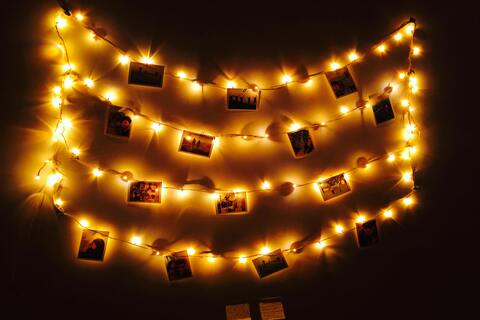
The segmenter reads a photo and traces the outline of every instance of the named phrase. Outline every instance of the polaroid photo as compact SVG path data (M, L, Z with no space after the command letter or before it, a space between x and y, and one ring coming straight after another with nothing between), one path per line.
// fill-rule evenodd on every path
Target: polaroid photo
M325 72L326 76L335 95L337 99L350 94L356 92L357 90L355 83L352 76L347 67L343 67L345 68L338 69L334 71Z
M121 107L111 105L113 106L108 106L106 114L105 135L117 138L125 139L129 139L131 131L132 123L132 118L125 113L121 111Z
M160 65L148 64L137 62L131 61L129 67L128 84L137 85L157 87L162 88L163 84L165 66Z
M301 129L294 132L289 132L288 135L293 151L295 157L300 158L304 157L313 152L315 148L312 138L308 129Z
M377 219L373 219L367 221L363 223L356 223L356 231L358 246L361 248L368 247L377 244L379 241L379 236L377 224Z
M281 298L268 298L270 299L265 299L262 301L260 301L259 305L260 315L262 320L285 320L286 318L283 305Z
M179 149L180 152L185 152L194 154L210 158L211 154L215 137L191 132L187 131L183 131L183 133Z
M260 90L256 91L251 89L227 88L227 104L226 106L227 110L238 111L250 111L257 110L260 102L260 96L261 92Z
M159 204L161 201L161 194L162 182L158 181L133 181L129 183L128 197L127 201L131 203L144 203Z
M377 101L372 107L373 112L376 124L378 126L385 123L389 122L395 118L395 115L389 97L387 96L377 100Z
M97 261L103 261L108 240L109 232L105 231L101 231L89 230L85 229L82 234L77 258L79 259Z
M166 268L169 281L174 281L192 277L192 272L191 268L188 254L186 250L178 252L175 252L170 255L165 256Z
M331 199L351 191L351 190L345 178L343 173L332 177L319 183L320 190L324 201Z
M226 316L227 320L250 320L252 319L250 313L250 308L249 304L244 304L226 305Z
M261 279L262 278L279 271L288 267L287 262L283 254L281 249L277 249L277 250L261 256L252 260L253 263Z
M218 199L216 201L216 214L220 215L243 214L248 212L247 205L247 192L225 192L227 193L222 193L218 195Z

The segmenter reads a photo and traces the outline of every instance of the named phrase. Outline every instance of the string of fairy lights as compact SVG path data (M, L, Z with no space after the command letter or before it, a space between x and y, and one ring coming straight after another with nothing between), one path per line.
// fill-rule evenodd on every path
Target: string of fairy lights
M403 173L402 180L411 186L411 191L403 197L394 201L387 207L368 218L375 219L382 217L387 220L393 218L396 211L400 211L399 203L407 210L416 203L415 192L417 188L414 180L416 169L413 158L417 148L414 143L420 132L413 116L412 100L419 87L414 68L414 57L420 56L422 49L414 44L416 20L411 18L386 36L373 44L363 53L352 51L348 53L348 62L342 65L336 61L330 63L331 71L363 61L372 54L385 55L388 50L388 41L401 42L405 36L409 38L408 68L398 74L399 79L407 82L407 95L399 102L403 108L403 118L406 122L404 135L405 145L399 149L357 162L357 166L341 172L348 178L349 174L380 161L394 162L399 158L409 162L412 171ZM137 59L111 40L102 35L93 24L89 24L86 16L80 12L73 13L64 7L65 15L55 17L55 28L66 63L61 84L54 87L52 103L59 113L53 134L54 141L62 142L71 160L79 163L88 168L95 177L99 178L105 173L115 175L125 182L142 181L137 179L129 172L101 166L80 159L81 149L70 145L65 133L74 125L71 121L63 117L66 98L65 92L79 85L91 89L95 86L93 79L81 76L74 68L69 56L66 43L61 31L68 23L67 18L89 31L94 39L106 42L118 52L119 64L126 65L133 61L148 64L154 64L153 58L148 56ZM61 198L62 182L65 176L62 172L62 165L58 159L61 148L57 148L55 154L49 159L45 160L37 172L35 179L44 181L44 186L50 188L53 204L58 213L69 218L86 230L102 233L94 228L90 228L88 221L79 218L65 209L65 201ZM320 239L307 240L294 242L287 248L280 248L282 253L300 253L308 246L314 246L319 249L325 248L329 240L355 230L341 223L334 225L332 234L323 235ZM273 252L270 248L264 247L259 252L229 255L208 250L198 251L194 248L188 248L187 252L190 257L206 258L213 263L218 258L235 260L245 264L248 260ZM316 130L331 123L342 119L355 110L362 110L368 106L369 100L360 99L355 108L341 108L340 114L328 120L303 126L293 122L288 131L283 131L278 134L284 134L304 128ZM324 70L311 73L300 79L295 79L290 75L284 75L279 84L261 88L253 83L246 83L247 87L254 90L278 90L294 83L310 84L313 77L324 75L328 71ZM205 86L212 86L222 89L237 88L237 84L230 78L225 86L214 82L203 82L199 79L188 77L185 72L179 70L176 74L168 72L164 75L183 81L190 81L194 90L200 90ZM102 234L106 238L151 251L154 255L166 255L175 252L167 248L159 248L142 240L138 235L128 240L107 234ZM129 111L135 116L151 121L151 129L158 133L164 126L179 131L187 129L154 118L131 107L122 107L122 111ZM214 196L219 192L236 192L240 190L229 190L221 188L190 188L162 185L162 189L172 189L182 193L187 192L209 193ZM221 133L214 135L215 139L221 137L241 137L247 140L251 138L260 139L270 138L268 134ZM260 187L240 191L247 193L270 192L276 189L269 181L263 181ZM323 180L322 178L290 185L293 189L308 186L318 189ZM115 98L112 94L96 95L96 97L110 105ZM368 219L359 213L354 223L363 223ZM393 85L388 84L381 94L389 94L394 89ZM45 170L49 170L49 174L43 179Z

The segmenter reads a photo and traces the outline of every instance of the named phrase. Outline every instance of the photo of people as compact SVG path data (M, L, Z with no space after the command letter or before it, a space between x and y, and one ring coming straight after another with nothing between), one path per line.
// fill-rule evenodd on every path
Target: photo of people
M179 151L184 152L191 153L202 156L206 157L210 157L213 147L213 142L215 138L211 136L200 134L195 133L187 131L184 131L182 137L180 145Z
M165 67L161 65L146 64L138 62L130 62L128 78L128 84L129 84L158 87L161 88L163 85L164 71Z
M174 252L170 255L165 256L166 268L169 281L173 281L188 278L193 276L191 268L187 251Z
M128 196L128 202L139 203L161 203L161 194L162 182L156 181L136 181L130 183L129 187Z
M116 106L109 106L107 109L105 131L105 135L112 136L117 138L128 139L130 136L132 124L132 120L126 113L119 111L123 108Z
M229 320L251 320L250 309L250 308L249 304L245 303L244 304L226 305L226 319Z
M260 100L260 95L261 91L256 91L251 89L247 89L229 88L227 91L227 110L238 110L242 111L249 110L256 110L259 104Z
M351 191L351 190L345 178L343 173L338 175L337 175L319 183L320 190L324 201L331 199Z
M358 243L359 247L363 248L364 247L368 247L378 243L379 242L379 238L376 219L372 219L363 223L356 223L356 231Z
M281 249L278 249L272 252L254 259L252 261L260 277L261 278L265 277L271 274L279 271L288 267L288 265L284 256Z
M288 135L295 157L299 158L304 157L314 151L314 146L313 141L310 135L309 130L305 129L301 129L294 132L289 132Z
M217 215L247 213L247 197L246 192L229 192L227 193L223 193L219 195L216 204L216 211Z
M347 67L343 67L345 68L338 69L334 71L326 72L326 76L335 95L337 99L357 91L357 89L353 79Z
M389 98L387 97L385 98L380 100L372 106L372 108L374 115L375 121L377 126L384 123L389 121L395 118L395 115Z
M79 248L78 255L78 259L90 260L97 261L103 261L107 243L109 232L104 231L84 230L82 236Z

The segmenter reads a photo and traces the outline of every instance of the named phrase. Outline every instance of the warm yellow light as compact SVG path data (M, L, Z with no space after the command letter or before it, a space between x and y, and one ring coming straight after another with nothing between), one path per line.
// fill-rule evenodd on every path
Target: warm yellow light
M356 52L352 51L348 56L348 58L350 61L351 62L352 62L358 59L358 54Z
M54 200L54 204L60 207L64 204L64 201L62 199L58 198Z
M62 99L59 97L54 97L51 102L54 107L59 109L62 104Z
M392 218L393 216L393 211L392 209L388 209L383 212L384 217L388 218Z
M63 176L61 173L57 172L56 173L50 174L47 179L47 185L51 187L52 187L62 180Z
M408 24L405 28L406 33L409 35L413 34L414 30L415 30L415 26L414 23L409 23L411 24Z
M319 242L315 242L315 247L318 249L322 249L326 247L326 245L325 241L317 241Z
M414 112L415 108L412 106L411 105L408 109L409 112L412 113Z
M345 114L349 112L349 108L345 106L341 106L340 108L340 112L343 114Z
M104 96L106 100L111 102L116 99L116 93L113 91L107 91Z
M357 223L364 223L366 220L365 216L361 215L359 215L356 220Z
M415 154L417 151L417 147L413 146L412 146L408 148L409 153L411 154Z
M79 221L79 223L82 227L87 228L89 226L89 222L85 219L83 219Z
M418 81L416 77L412 75L409 78L409 86L411 87L416 86L418 85Z
M419 86L413 85L411 87L411 92L414 94L418 93L419 88L417 87Z
M73 87L74 81L70 76L66 76L68 77L65 77L64 82L63 84L64 88L69 89Z
M130 59L128 55L120 55L118 59L118 62L119 60L120 64L125 65L129 63L130 61Z
M65 64L62 67L62 68L64 72L73 71L75 67L74 66L73 64L67 64L69 63Z
M239 261L240 263L245 264L247 262L247 258L242 256L240 258L239 256Z
M340 68L340 64L338 62L334 61L335 62L331 62L330 66L331 70L336 70Z
M284 84L288 84L288 83L292 82L292 77L289 75L283 75L282 79L282 83Z
M263 255L265 255L271 252L271 249L269 247L265 246L261 248L260 253Z
M79 156L81 152L80 152L79 148L73 147L75 148L71 148L70 151L73 155L77 157Z
M192 83L192 89L195 91L200 91L202 89L202 85L199 83L195 81L193 82Z
M313 79L311 78L309 78L305 83L305 85L310 87L313 83Z
M301 128L301 126L299 124L295 123L294 123L290 125L290 131L295 131Z
M402 176L402 180L405 182L411 182L412 180L412 173L408 172L404 173Z
M125 182L128 182L129 181L129 177L126 175L121 175L121 180Z
M234 81L228 81L227 84L227 88L235 88L236 85Z
M151 126L154 131L155 132L157 133L161 131L162 127L163 126L159 123L153 123L152 126Z
M338 224L335 226L335 231L340 234L344 232L344 229L342 225Z
M410 158L410 153L408 149L404 151L403 150L402 157L404 160L409 160Z
M398 77L399 75L399 78L403 80L406 76L406 73L404 72L399 72Z
M131 240L131 243L138 246L139 245L141 245L142 241L141 237L137 236L133 236Z
M212 263L216 262L216 257L214 256L209 256L208 258L208 262Z
M152 57L150 57L144 56L143 58L142 56L141 62L145 64L154 64L154 61Z
M377 53L382 54L384 54L386 52L387 48L385 44L382 44L376 47L376 49Z
M408 207L409 206L413 204L413 199L411 197L407 197L403 199L403 204Z
M58 16L56 19L56 26L61 29L62 28L63 28L67 25L67 21L62 16Z
M90 78L85 78L84 81L85 86L87 86L89 88L93 88L94 86L94 81Z
M53 88L53 92L57 95L60 95L62 90L61 91L61 87L60 86L56 86Z
M408 107L410 104L409 100L407 99L402 99L401 101L401 105L404 107Z
M387 159L388 162L392 162L395 161L395 154L390 154Z
M100 177L103 176L103 171L101 170L102 169L96 168L92 170L92 174L96 177Z
M187 249L187 254L190 256L194 255L196 251L194 248L191 247Z
M415 56L416 56L420 55L422 50L421 49L420 47L416 46L414 47L413 48L412 54Z
M400 32L397 32L394 36L393 38L398 42L402 40L403 36Z
M67 119L63 119L61 120L61 124L65 129L69 129L73 128L73 124L71 120Z
M268 181L264 181L262 184L262 189L265 190L270 190L271 188L271 183Z
M38 181L39 179L40 181L40 176L38 175L37 175L33 178Z
M77 13L76 12L75 17L78 21L83 21L85 17L82 13Z

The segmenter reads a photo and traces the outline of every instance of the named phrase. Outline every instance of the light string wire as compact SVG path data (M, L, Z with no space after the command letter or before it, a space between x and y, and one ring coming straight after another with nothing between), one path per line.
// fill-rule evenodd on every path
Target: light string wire
M75 216L65 211L62 206L56 200L57 196L62 190L62 183L63 179L61 176L54 184L54 190L52 193L52 201L56 209L63 215L70 218L83 228L96 232L102 232L88 228L81 223ZM130 241L104 234L102 234L110 239L118 241L138 247L151 250L158 255L160 251L155 249L152 245L134 243ZM54 164L53 172L59 172L60 170L58 161L54 155L54 159L46 160L37 173L37 178L50 162ZM254 258L259 256L268 255L260 253L246 256L227 256L223 254L215 254L214 257L221 257L228 259ZM285 249L281 249L282 252L299 252L316 241L309 241L298 247ZM409 79L413 72L413 67L412 57L414 29L412 33L409 56ZM319 242L322 242L337 237L347 232L354 231L355 227L327 237L322 237ZM59 108L59 120L57 123L56 130L63 124L62 111L64 104L63 98ZM213 251L202 251L196 255L190 255L193 257L198 257L207 258L212 257ZM368 159L367 164L379 160L386 155L384 155ZM67 53L65 41L63 40L56 24L55 28L59 37L61 38L65 50ZM409 109L406 116L411 126L413 117ZM65 137L63 128L60 133L68 149L67 141ZM409 81L409 99L413 92L411 84ZM413 188L412 190L404 199L408 198L416 192ZM409 154L411 149L410 141L406 141ZM308 182L297 186L305 186L309 184L318 183L316 182ZM347 173L359 168L357 167L343 172ZM65 75L66 78L73 72L70 70ZM110 169L115 174L119 174L120 172ZM193 189L190 191L205 191L203 190ZM62 83L62 92L66 86ZM249 190L249 192L255 192L260 190ZM66 59L69 64L69 59L66 53ZM376 213L375 219L381 214ZM400 26L397 30L401 29L404 26ZM412 163L412 171L414 167ZM167 252L172 254L172 251ZM74 158L74 160L80 160Z

